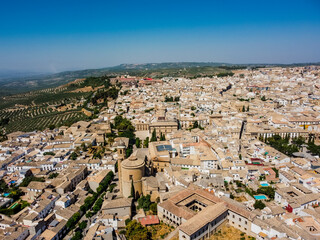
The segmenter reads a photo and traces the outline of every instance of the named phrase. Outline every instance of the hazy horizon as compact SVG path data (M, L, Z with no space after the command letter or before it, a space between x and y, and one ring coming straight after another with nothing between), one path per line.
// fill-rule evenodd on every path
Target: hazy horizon
M142 1L134 2L128 1L114 2L96 1L92 2L82 1L56 1L52 3L35 0L31 3L23 1L6 2L2 4L5 10L0 17L0 70L51 73L57 72L110 67L126 63L130 64L172 62L219 62L239 64L257 63L282 64L320 62L320 2L315 0L301 2L297 0L291 1L271 1L265 2L247 1L243 2L233 1L224 2L218 1L204 1L195 3L194 1L164 1L158 2Z
M71 71L78 71L94 69L100 69L116 67L122 65L133 65L154 64L175 63L191 63L195 61L180 61L178 62L152 62L130 63L122 63L115 65L102 67L92 68L72 68L54 72L46 71L33 71L17 69L0 69L0 77L3 77L2 74L6 74L10 75L11 73L14 74L21 75L21 77L36 76L36 75L51 74L66 72ZM196 61L196 63L211 63L237 65L282 65L303 64L311 64L309 65L316 64L320 64L320 61L310 62L296 62L280 63L274 62L276 63L240 63L220 62L221 61L214 62L200 61Z

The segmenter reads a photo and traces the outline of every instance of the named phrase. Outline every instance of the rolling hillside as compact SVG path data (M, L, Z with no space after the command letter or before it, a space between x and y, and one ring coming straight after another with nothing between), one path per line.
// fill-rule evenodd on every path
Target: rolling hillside
M55 74L45 74L34 76L30 76L15 78L4 78L0 79L0 96L4 96L49 88L53 88L70 82L76 79L94 76L128 74L144 77L147 76L154 77L171 76L175 77L184 76L192 77L201 74L210 74L210 75L225 71L229 69L244 68L248 66L244 65L235 65L223 63L183 62L179 63L158 63L136 64L123 64L116 66L107 68L95 69L90 69L75 71L68 71Z
M301 64L291 64L287 65L281 64L234 64L210 62L169 62L167 63L156 63L134 64L122 64L117 66L98 69L90 69L75 71L67 71L55 74L45 74L33 76L10 78L0 78L0 96L5 96L22 93L49 88L54 88L58 86L66 84L76 79L89 77L90 76L98 76L107 75L109 76L127 74L144 77L154 77L154 78L167 76L176 77L194 77L211 75L215 75L222 72L230 71L234 69L238 69L250 67L289 66L302 66L311 65L311 63ZM313 63L313 65L319 65L320 63Z

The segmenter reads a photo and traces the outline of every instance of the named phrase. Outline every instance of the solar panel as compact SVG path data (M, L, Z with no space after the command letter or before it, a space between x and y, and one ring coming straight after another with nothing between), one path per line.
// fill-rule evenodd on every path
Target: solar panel
M156 146L158 152L165 151L172 151L172 149L173 149L171 145L160 145Z

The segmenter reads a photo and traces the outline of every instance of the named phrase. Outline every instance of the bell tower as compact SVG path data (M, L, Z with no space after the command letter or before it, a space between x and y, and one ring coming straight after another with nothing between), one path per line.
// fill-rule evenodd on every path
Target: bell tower
M122 170L121 172L122 165L121 167L122 162L125 158L126 154L126 146L124 142L122 141L121 140L117 147L117 152L118 158L117 156L118 167L118 171L119 183L120 191L122 191Z

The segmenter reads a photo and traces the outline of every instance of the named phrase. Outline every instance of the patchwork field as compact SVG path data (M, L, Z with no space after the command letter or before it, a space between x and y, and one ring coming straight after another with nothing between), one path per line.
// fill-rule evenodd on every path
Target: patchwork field
M0 118L9 118L10 120L6 128L6 132L9 133L16 131L24 131L26 132L36 130L42 130L51 126L55 126L55 127L71 123L77 121L84 120L88 117L79 111L70 111L60 112L54 111L50 108L38 107L32 107L24 109L11 111L0 111Z

